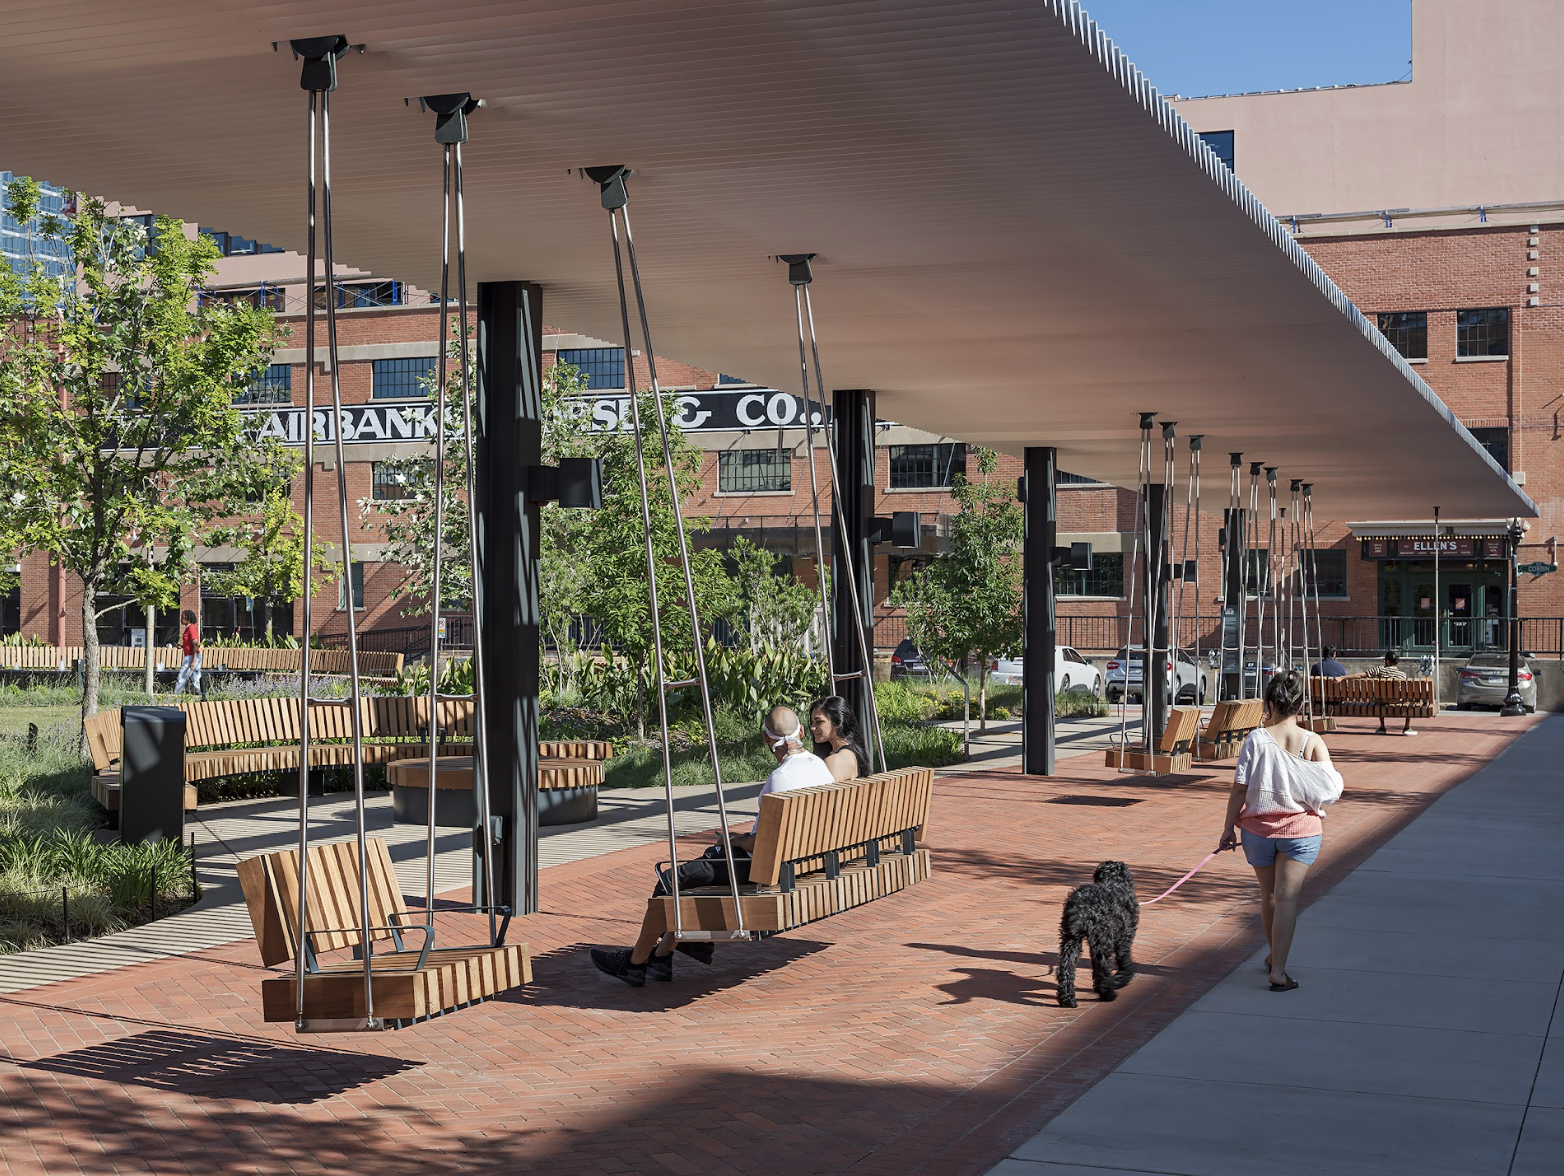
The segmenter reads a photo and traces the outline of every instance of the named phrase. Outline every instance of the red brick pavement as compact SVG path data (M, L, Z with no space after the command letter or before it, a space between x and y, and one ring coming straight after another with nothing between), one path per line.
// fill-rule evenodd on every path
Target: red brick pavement
M9 1173L576 1173L976 1173L987 1169L1131 1053L1259 946L1250 873L1236 857L1220 857L1172 898L1145 911L1137 952L1143 970L1117 1003L1059 1010L1048 975L1061 897L1107 856L1130 861L1144 898L1163 890L1214 845L1229 772L1215 770L1172 779L1113 775L1083 755L1048 782L999 771L941 779L930 828L936 875L910 891L760 944L723 947L711 969L681 959L676 983L631 990L591 970L586 945L628 942L636 926L657 848L631 849L544 872L544 909L516 935L533 944L538 980L524 993L392 1034L302 1038L258 1021L258 968L252 942L0 997L0 1168ZM1376 738L1362 721L1330 739L1349 783L1307 893L1319 895L1440 794L1485 763L1531 722L1452 714L1424 724L1417 739ZM1122 809L1048 803L1064 793L1138 800Z

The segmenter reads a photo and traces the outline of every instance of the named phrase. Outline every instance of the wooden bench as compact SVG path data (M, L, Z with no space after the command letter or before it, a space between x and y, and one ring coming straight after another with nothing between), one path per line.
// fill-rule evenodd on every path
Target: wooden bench
M1217 702L1196 742L1197 759L1207 762L1234 758L1248 735L1262 724L1264 705L1261 699L1242 699Z
M185 783L256 773L297 771L300 766L299 708L297 699L243 699L219 701L193 701L176 704L187 714ZM377 764L428 754L429 699L423 697L381 696L360 700L365 762ZM85 728L94 769L93 795L108 811L118 810L119 768L123 733L121 712L116 709L100 712L86 721ZM312 705L310 709L310 770L353 763L351 710L345 705ZM461 754L471 752L472 702L446 699L439 704L440 755ZM552 759L610 759L613 747L605 741L544 741L539 754Z
M207 646L202 649L203 670L216 670L220 665L232 670L256 670L266 672L299 673L302 665L301 649L240 646ZM70 669L86 654L83 646L40 646L0 645L0 668L57 670L61 668ZM99 647L100 667L107 669L143 669L149 652L143 647L103 645ZM401 653L361 650L357 658L361 674L393 675L403 668L404 657ZM350 673L350 660L346 649L311 649L311 674L337 675ZM169 670L178 669L183 658L180 646L153 647L151 654L154 664L161 663Z
M603 760L594 758L540 757L538 776L538 819L540 826L579 824L597 818L597 791L603 780ZM442 756L436 760L435 822L438 827L473 829L478 823L473 787L473 756ZM403 758L387 765L387 781L392 790L394 820L400 823L427 824L429 813L428 756Z
M771 932L790 930L906 889L930 876L929 850L916 846L926 829L933 777L931 768L906 768L862 779L772 793L761 797L748 883L739 888L745 930ZM685 931L708 932L733 931L738 925L729 886L680 890L680 915ZM646 927L667 934L675 930L674 901L670 895L649 898Z
M384 840L368 839L367 864L374 1014L380 1023L367 1023L363 959L320 960L325 953L364 948L357 843L348 841L309 848L306 934L301 936L298 923L299 884L297 851L280 852L243 860L236 866L263 962L268 967L293 962L302 950L306 967L302 1031L397 1028L477 1003L531 981L530 955L526 944L503 944L507 914L496 946L439 947L420 921L409 916ZM294 1022L297 1014L297 976L290 973L261 981L263 1019L268 1022ZM373 951L373 944L390 940L392 951ZM407 948L403 935L410 935L417 948Z
M1331 715L1381 718L1429 718L1435 715L1432 678L1403 679L1351 676L1339 678L1314 678L1315 699L1323 714Z
M1108 748L1105 758L1106 766L1145 770L1161 773L1188 772L1192 765L1192 751L1199 732L1200 711L1198 707L1176 707L1170 708L1166 727L1153 752L1149 755L1141 749L1117 746Z

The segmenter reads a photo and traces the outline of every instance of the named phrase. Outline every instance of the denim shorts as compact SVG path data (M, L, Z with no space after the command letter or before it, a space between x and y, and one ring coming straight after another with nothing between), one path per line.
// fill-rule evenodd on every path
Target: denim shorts
M1322 844L1322 835L1299 838L1269 838L1260 836L1245 829L1240 829L1242 847L1247 861L1253 867L1268 867L1274 865L1277 854L1280 853L1304 865L1312 865L1316 859Z

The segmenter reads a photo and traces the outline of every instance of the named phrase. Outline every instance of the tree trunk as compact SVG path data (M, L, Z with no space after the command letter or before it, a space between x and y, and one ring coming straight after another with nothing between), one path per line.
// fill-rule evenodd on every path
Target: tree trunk
M145 635L144 690L150 700L155 694L155 679L154 672L155 650L156 605L149 603L145 609Z
M261 604L264 632L264 641L266 646L271 646L273 642L273 607L270 595L261 598Z
M971 700L970 679L964 674L961 679L964 693L963 724L963 736L964 758L970 760L970 720Z
M99 581L97 576L83 577L83 597L81 615L83 630L83 690L81 703L82 727L79 745L80 753L84 759L91 755L85 731L85 721L97 713L100 682L100 651L96 623L96 598Z
M639 663L635 666L635 678L637 709L637 726L638 738L643 744L646 738L645 717L645 688L643 671L644 665Z
M986 689L988 673L986 659L984 659L980 673L979 704L979 734L986 734Z

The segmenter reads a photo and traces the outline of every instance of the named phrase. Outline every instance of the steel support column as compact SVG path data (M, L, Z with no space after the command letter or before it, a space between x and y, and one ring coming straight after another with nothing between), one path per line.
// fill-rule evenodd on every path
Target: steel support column
M1144 632L1149 633L1142 682L1147 704L1147 739L1153 749L1161 736L1168 720L1169 686L1165 668L1173 655L1169 648L1168 613L1168 595L1170 572L1167 556L1166 486L1152 482L1147 489L1145 520L1147 533L1144 537L1148 590L1145 601Z
M1025 774L1052 775L1056 766L1055 677L1057 628L1053 557L1057 539L1057 449L1046 447L1027 447L1024 451L1023 499L1024 503L1023 594L1023 646L1022 769Z
M1247 513L1242 509L1229 508L1224 511L1222 652L1220 668L1221 679L1217 694L1220 700L1237 700L1245 697L1243 658L1247 658L1247 650L1241 650L1239 636L1246 614Z
M832 510L841 520L833 519L831 568L833 613L834 657L837 674L846 675L864 671L863 676L838 682L836 692L846 699L862 723L868 715L871 666L863 666L851 612L858 608L873 658L873 550L868 537L875 504L875 396L871 390L834 390L833 395L833 436L838 484L833 487ZM857 573L858 600L854 600L842 567L844 545L839 541L845 531L846 547Z
M541 382L542 288L530 282L478 283L477 292L477 374L475 460L481 615L476 615L474 640L483 642L490 808L495 824L495 899L520 915L537 911L537 809L540 633L539 614L539 505L526 498L527 467L541 463Z

